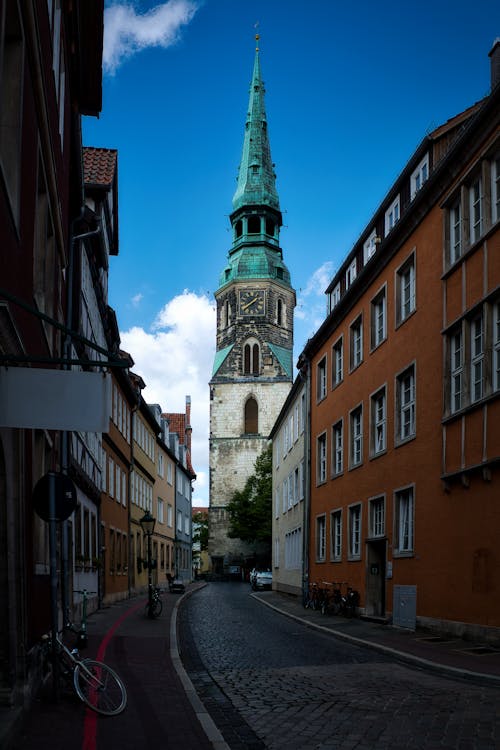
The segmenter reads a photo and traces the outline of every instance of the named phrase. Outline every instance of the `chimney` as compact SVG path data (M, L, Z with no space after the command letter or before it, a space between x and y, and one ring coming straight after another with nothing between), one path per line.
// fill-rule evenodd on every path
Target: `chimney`
M185 416L186 420L185 429L185 434L186 448L191 456L191 437L192 433L191 420L191 396L187 394L186 399L186 412Z
M498 36L493 44L491 51L489 52L489 56L491 59L491 92L497 87L500 82L500 39Z

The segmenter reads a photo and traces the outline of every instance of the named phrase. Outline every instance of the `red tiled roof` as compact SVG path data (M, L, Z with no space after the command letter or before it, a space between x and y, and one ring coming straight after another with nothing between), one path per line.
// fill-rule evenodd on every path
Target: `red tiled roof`
M83 147L84 181L86 185L94 185L111 186L115 175L117 159L117 149L112 149L88 147Z

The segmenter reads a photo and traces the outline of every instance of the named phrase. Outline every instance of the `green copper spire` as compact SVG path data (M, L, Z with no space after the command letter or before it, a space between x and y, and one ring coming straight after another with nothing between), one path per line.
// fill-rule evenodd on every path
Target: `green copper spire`
M257 46L255 56L241 162L239 169L237 188L233 198L233 211L230 217L233 233L233 239L227 265L220 277L220 287L235 281L254 279L275 279L280 285L291 287L290 273L283 261L283 255L279 243L279 236L282 219L275 183L274 167L271 158L264 101L264 89L260 69L259 50Z
M275 177L267 130L267 121L264 102L265 91L261 75L260 67L259 50L257 45L250 91L249 102L242 155L238 176L238 183L233 199L233 208L235 212L240 207L252 204L271 206L279 211L279 200L275 185Z

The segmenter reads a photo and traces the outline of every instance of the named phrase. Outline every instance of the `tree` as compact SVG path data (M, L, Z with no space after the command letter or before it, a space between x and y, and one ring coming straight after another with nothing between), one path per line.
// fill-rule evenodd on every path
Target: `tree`
M272 446L268 446L257 459L255 463L255 473L248 478L243 490L235 492L227 507L230 519L228 534L229 538L238 538L245 542L264 542L270 544L272 539Z
M199 544L199 548L200 552L208 550L208 513L198 512L194 514L192 519L193 523L193 534L192 541Z

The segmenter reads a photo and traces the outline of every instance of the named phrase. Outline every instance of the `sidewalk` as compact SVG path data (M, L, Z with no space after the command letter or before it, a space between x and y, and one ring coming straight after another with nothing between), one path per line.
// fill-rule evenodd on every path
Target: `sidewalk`
M181 596L167 591L162 594L163 610L159 619L151 620L144 616L146 597L142 596L120 602L92 614L88 620L88 646L83 654L90 658L99 658L117 671L127 687L128 702L125 711L116 717L101 716L86 708L72 690L64 693L57 704L52 701L50 684L30 711L8 750L40 750L49 746L53 750L105 750L118 747L122 750L134 750L144 746L178 748L185 750L228 750L227 745L197 696L179 658L176 633L177 609ZM203 584L191 584L184 595L190 595Z
M356 618L348 619L341 616L323 615L318 611L303 608L300 599L273 591L264 591L252 594L259 601L287 616L356 644L370 647L386 653L396 659L454 677L464 678L500 687L500 650L483 643L476 643L460 639L444 638L423 630L412 631L395 628L389 625Z

